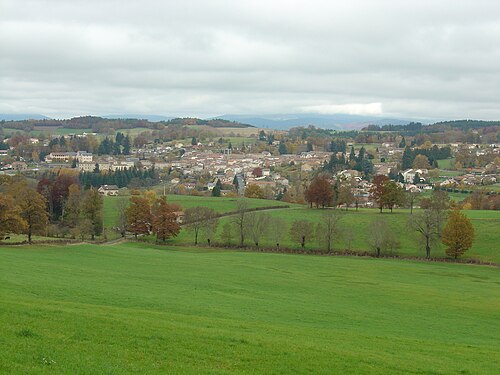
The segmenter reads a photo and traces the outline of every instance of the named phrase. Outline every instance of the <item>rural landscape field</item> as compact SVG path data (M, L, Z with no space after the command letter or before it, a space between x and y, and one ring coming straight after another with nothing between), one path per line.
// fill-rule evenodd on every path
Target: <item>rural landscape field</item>
M287 1L108 1L50 1L0 0L0 375L146 375L183 374L500 375L500 105L500 2L491 0L461 1L331 0Z
M495 373L499 366L500 277L497 268L451 264L340 257L250 253L241 251L155 246L133 243L115 245L88 245L0 248L1 306L0 373L58 373L90 374L161 373L295 373L396 374L459 373L464 374Z

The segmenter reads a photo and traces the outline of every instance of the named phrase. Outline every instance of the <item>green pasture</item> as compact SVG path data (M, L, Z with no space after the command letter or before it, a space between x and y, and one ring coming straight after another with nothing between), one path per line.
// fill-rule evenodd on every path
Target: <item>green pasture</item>
M134 243L99 245L0 247L0 374L372 374L497 374L500 367L500 280L498 268L481 266L374 259L273 254L174 247L163 247Z
M386 220L398 238L401 244L401 248L385 255L398 254L412 256L424 256L425 252L419 239L408 227L408 222L412 217L408 209L395 209L393 213L384 210L381 215L377 209L350 209L346 211L334 211L343 215L341 222L341 235L334 243L334 250L346 250L365 251L369 250L367 242L368 230L371 222L382 218ZM465 257L480 259L484 261L500 263L500 230L500 213L496 211L471 211L465 211L472 220L476 233L476 238L472 248L468 251ZM329 209L312 209L302 205L292 204L290 208L264 211L272 217L278 217L283 218L286 224L284 228L270 228L269 232L260 242L260 246L269 247L274 247L276 243L275 231L281 230L283 234L279 246L296 249L300 249L300 244L293 242L290 238L290 227L295 220L307 220L317 225L322 219L324 214L333 210ZM183 209L198 206L208 206L221 213L235 211L237 198L226 198L202 197L179 195L168 195L168 202L179 204ZM116 199L128 199L128 197L106 197L104 211L104 219L105 227L110 228L116 224ZM177 238L172 239L171 243L179 245L191 245L195 242L193 235L188 231L183 229ZM248 199L249 207L258 207L280 205L287 205L283 202L267 200ZM213 242L221 244L221 236L223 225L228 222L232 222L233 216L221 217L215 240L211 238ZM430 255L437 257L445 257L444 248L441 244L435 244ZM306 242L306 250L319 250L323 245L314 240ZM236 230L233 228L233 239L231 245L238 245ZM245 245L252 246L252 241L248 237ZM206 239L200 235L199 241L204 244ZM457 194L463 196L460 200L464 199L466 194ZM112 235L110 230L108 236Z
M455 169L455 158L447 158L449 159L445 159L437 160L438 166L441 169Z

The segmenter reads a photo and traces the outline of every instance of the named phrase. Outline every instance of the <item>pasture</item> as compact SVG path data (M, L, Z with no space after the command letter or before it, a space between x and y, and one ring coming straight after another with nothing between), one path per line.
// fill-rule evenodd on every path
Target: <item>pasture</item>
M339 238L334 241L334 249L341 250L369 251L366 240L370 223L381 218L385 219L396 234L401 244L401 248L394 253L410 256L424 256L425 253L416 235L408 229L408 221L412 219L408 209L395 209L392 214L388 211L381 214L377 209L350 209L346 212L341 212L343 216L341 223L342 232ZM465 212L471 219L476 232L476 238L472 248L466 253L465 257L480 259L484 261L500 263L500 230L500 213L496 211L476 211L470 210ZM315 224L319 223L327 210L317 209L310 209L303 205L291 204L289 208L267 211L271 217L280 217L284 219L287 227L279 229L284 233L280 242L281 246L300 250L300 244L291 241L289 233L290 227L295 220L309 220ZM236 209L237 198L223 198L174 195L168 195L168 202L179 204L183 209L196 206L208 206L221 213L232 211ZM111 228L116 220L115 200L120 199L128 199L128 197L107 197L105 201L104 219L106 227ZM180 245L192 245L194 240L192 234L183 229L177 238L172 239L170 243ZM286 205L286 203L277 201L253 199L248 199L249 207L260 207L272 205ZM268 235L260 241L261 246L268 247L273 247L276 243L275 229L269 231ZM445 257L444 248L440 243L433 247L431 254L434 257ZM231 222L232 216L221 218L215 242L221 242L220 237L224 223ZM321 249L321 244L314 240L306 242L306 250L316 250ZM237 235L235 231L231 245L237 245ZM204 243L205 239L201 235L200 242ZM247 245L252 246L251 240L247 240ZM392 255L391 251L384 255Z
M0 247L0 374L118 374L213 373L272 374L295 373L328 374L496 374L500 364L500 279L498 269L489 267L393 260L254 253L182 247L157 247L145 244L127 243L119 245L100 245Z

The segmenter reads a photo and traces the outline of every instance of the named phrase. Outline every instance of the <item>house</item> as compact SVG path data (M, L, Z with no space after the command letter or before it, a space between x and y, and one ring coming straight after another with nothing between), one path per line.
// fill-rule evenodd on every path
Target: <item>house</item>
M76 158L79 163L90 162L94 161L93 160L93 154L85 151L78 151L76 155Z
M409 169L407 170L406 170L401 173L406 183L413 183L416 174L418 173L419 177L421 177L425 175L427 175L428 171L427 169Z
M117 196L118 194L119 189L118 186L114 185L102 185L98 190L99 194L107 196Z
M45 161L49 163L56 162L63 163L67 163L71 160L75 158L77 154L76 152L51 152L50 154L45 157Z
M79 171L86 172L92 172L95 170L96 166L96 164L92 162L81 162L77 164L77 169L78 167Z
M27 164L24 162L20 161L16 161L12 163L12 169L19 171L27 170L28 168Z

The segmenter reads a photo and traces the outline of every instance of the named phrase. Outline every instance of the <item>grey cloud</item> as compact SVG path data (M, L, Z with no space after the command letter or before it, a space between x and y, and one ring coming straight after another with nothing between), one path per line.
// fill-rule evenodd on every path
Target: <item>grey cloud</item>
M383 114L422 117L475 118L500 118L497 102L500 98L500 5L495 1L351 1L182 1L8 1L2 1L0 16L0 112L37 112L52 115L100 114L126 112L189 115L236 113L294 112L306 108L355 108L359 104L381 103Z

